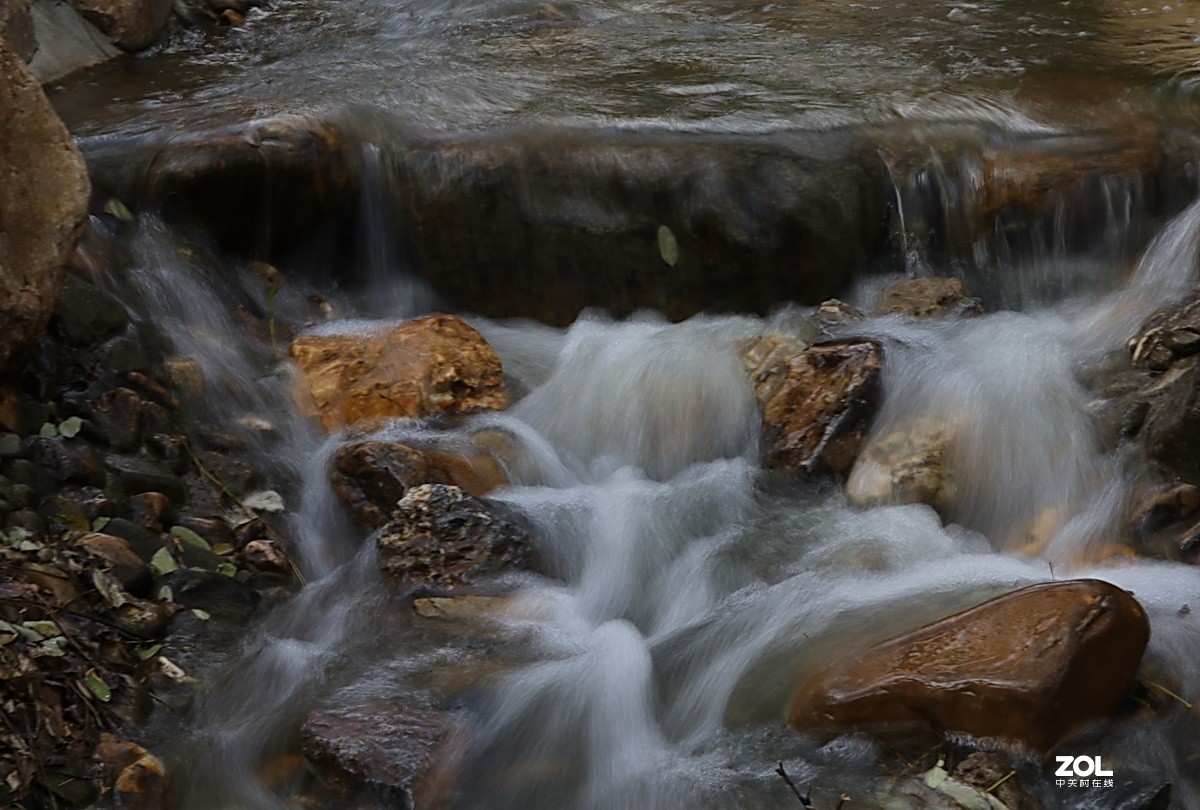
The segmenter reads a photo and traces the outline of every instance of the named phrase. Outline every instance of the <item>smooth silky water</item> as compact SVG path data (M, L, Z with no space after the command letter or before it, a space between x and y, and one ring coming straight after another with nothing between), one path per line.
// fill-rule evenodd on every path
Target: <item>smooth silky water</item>
M144 221L132 246L139 261L117 289L183 353L200 359L212 388L207 405L227 419L253 414L271 421L273 438L262 446L288 488L295 552L309 583L297 596L258 622L223 667L209 666L194 711L182 720L161 712L152 729L177 777L181 808L298 806L291 784L272 792L260 778L265 766L297 751L299 726L313 709L372 700L448 708L470 722L471 751L457 771L461 808L604 808L789 807L796 799L774 772L777 760L826 807L843 791L864 801L884 784L885 749L864 737L848 736L823 745L784 728L784 711L793 689L821 665L842 653L1031 583L1085 575L1132 589L1152 618L1149 662L1188 695L1200 693L1200 624L1180 608L1200 605L1200 570L1185 565L1146 561L1094 562L1115 530L1129 482L1126 459L1101 447L1087 411L1088 395L1078 380L1125 340L1146 314L1196 282L1200 210L1196 204L1162 227L1132 271L1124 261L1093 264L1089 284L1080 280L1078 260L1064 263L1066 297L1035 299L1026 284L1023 311L1000 311L975 319L922 323L884 316L846 327L846 334L874 336L886 346L885 401L874 425L877 436L920 417L954 424L958 506L948 526L926 505L852 509L836 481L803 485L758 466L760 418L733 342L766 330L795 331L806 311L788 307L768 318L702 315L674 325L647 311L620 322L589 312L565 331L527 322L473 321L499 353L520 399L507 412L478 415L447 434L402 419L381 432L386 438L464 443L478 430L504 431L517 448L498 498L529 518L550 577L520 573L497 584L517 594L512 610L467 630L414 618L402 597L379 580L372 547L346 520L326 482L326 464L341 437L320 438L289 403L287 366L243 339L223 304L267 305L261 278L185 244L153 220ZM1177 719L1126 721L1088 737L1089 749L1128 777L1173 781L1177 807L1197 807L1195 767L1177 760L1191 727ZM430 305L427 292L377 272L379 295L331 296L337 317L316 329L367 332ZM1019 543L1019 529L1049 510L1057 517L1055 533L1037 549ZM1015 286L1053 271L1052 256L1042 255L1036 267L992 267ZM306 289L296 285L274 297L280 319L297 318ZM888 278L865 279L852 298L867 307ZM396 309L384 320L364 319L365 301ZM1072 806L1115 806L1084 794ZM334 796L333 806L368 800Z
M186 718L159 711L148 741L168 758L182 808L296 808L307 783L269 788L263 770L298 751L300 724L313 709L375 700L447 708L469 720L472 746L457 772L461 808L786 808L798 803L774 771L778 760L823 809L845 792L866 803L886 782L884 747L853 734L824 745L785 729L782 716L793 689L830 658L1030 583L1093 576L1133 590L1152 618L1149 663L1186 695L1200 695L1200 569L1128 558L1099 564L1131 482L1128 459L1101 446L1080 381L1152 311L1196 284L1200 207L1165 223L1146 217L1148 190L1129 178L1102 182L1082 246L1066 206L1028 229L976 232L982 168L942 141L937 121L1048 135L1065 127L1121 128L1147 113L1191 123L1200 52L1200 11L1185 3L973 2L817 3L603 2L279 0L271 15L214 43L181 36L152 58L117 61L50 92L76 134L147 132L284 112L329 112L355 100L425 129L451 131L567 125L745 132L904 123L929 141L929 164L921 173L892 168L896 274L864 278L848 297L865 308L900 275L959 275L986 301L989 316L931 324L876 317L846 329L885 345L885 401L873 428L878 435L924 418L953 425L958 504L948 526L927 505L851 509L837 481L804 485L760 467L755 399L731 343L766 330L795 331L807 312L787 307L768 317L702 315L677 325L645 312L621 321L586 312L570 329L472 319L501 356L520 401L436 437L451 446L484 429L512 435L511 484L494 494L531 521L550 576L515 575L498 584L518 594L512 611L465 631L414 618L405 600L379 580L372 546L351 525L328 486L326 464L342 438L321 438L290 404L288 367L223 314L231 302L303 323L308 288L291 278L276 296L247 268L207 252L149 219L139 225L132 274L108 283L183 354L200 360L210 387L204 407L224 419L266 419L261 449L287 496L294 554L309 584L253 627L239 647L201 669L201 695ZM362 331L439 307L435 298L408 275L389 212L386 138L365 138L358 265L348 269L329 257L327 277L356 277L354 294L318 285L337 315L320 330ZM1200 775L1179 757L1195 727L1175 715L1130 721L1090 734L1086 746L1126 778L1174 782L1177 807L1199 808ZM1022 760L1023 775L1048 806L1119 807L1102 793L1052 794L1038 764ZM1055 530L1032 548L1021 530L1049 513ZM387 437L431 439L427 427L401 421L385 429ZM362 797L324 796L326 806L356 805Z

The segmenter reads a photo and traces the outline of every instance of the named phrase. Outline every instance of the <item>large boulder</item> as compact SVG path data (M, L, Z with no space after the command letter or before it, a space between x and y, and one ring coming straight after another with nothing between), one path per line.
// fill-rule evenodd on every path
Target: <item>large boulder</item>
M465 414L481 410L502 409L508 405L500 358L476 330L455 316L440 314L414 319L372 334L305 335L293 341L289 352L300 368L302 380L297 392L303 407L330 432L348 426L365 425L392 418L418 418L438 414Z
M472 496L483 496L507 482L504 470L494 457L486 453L476 451L461 455L395 442L367 440L345 445L336 452L331 463L330 479L333 490L346 506L357 524L366 530L374 530L385 522L409 489L428 483L446 484L459 487Z
M858 339L832 341L805 347L803 343L786 335L768 335L743 341L738 346L762 410L766 466L795 471L810 477L824 473L847 473L859 454L881 400L882 347L875 341Z
M791 704L787 719L793 729L821 734L861 731L902 738L932 732L955 732L1014 741L1044 752L1078 726L1110 716L1128 695L1149 638L1149 625L1145 612L1131 594L1100 580L1077 580L1029 586L886 641L856 655L832 663L800 687Z
M456 587L474 584L485 578L520 569L534 569L537 559L530 536L514 516L495 503L472 497L457 487L439 484L427 484L410 489L399 503L389 522L379 530L376 538L381 568L386 575L399 584Z
M4 43L27 63L31 60L38 47L32 16L28 0L0 0L0 43Z
M80 14L95 25L118 46L127 51L139 51L152 45L160 36L171 13L174 0L72 0L73 5Z
M51 316L66 265L87 224L87 209L90 191L83 159L23 60L0 41L0 374L14 370L22 361Z

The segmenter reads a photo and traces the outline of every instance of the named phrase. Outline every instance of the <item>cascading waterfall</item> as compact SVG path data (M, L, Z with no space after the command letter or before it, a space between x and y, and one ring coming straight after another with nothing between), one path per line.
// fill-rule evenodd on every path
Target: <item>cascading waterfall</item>
M945 523L925 504L853 509L833 482L801 487L758 466L759 416L733 341L769 329L789 331L798 313L788 309L769 319L701 316L675 325L648 313L620 322L588 314L567 330L522 323L478 322L523 398L507 412L477 416L441 437L452 444L483 428L506 431L517 448L508 486L494 494L536 526L539 550L557 579L517 577L514 609L494 620L498 635L487 642L415 628L376 574L370 542L355 551L354 535L329 493L325 467L338 436L321 445L279 397L279 381L218 348L235 325L194 321L195 303L216 289L213 280L176 264L171 285L133 279L173 341L204 362L228 408L272 408L288 433L280 443L297 476L300 503L292 521L312 584L252 632L239 659L198 705L190 739L175 740L171 755L194 764L180 794L185 807L289 807L292 802L261 785L255 770L295 747L297 726L313 707L369 697L447 704L471 718L472 746L458 779L461 807L611 808L782 807L795 800L773 771L779 759L829 807L841 791L867 793L878 781L876 743L850 736L824 746L781 728L791 690L822 663L844 652L1024 585L1066 575L1103 578L1136 592L1153 621L1149 661L1170 671L1189 695L1200 689L1200 630L1179 608L1200 603L1200 571L1175 563L1096 563L1126 488L1122 459L1099 446L1077 376L1123 342L1141 317L1194 284L1200 204L1166 225L1126 285L1105 295L1078 296L1044 308L948 322L914 323L887 316L846 328L881 340L886 348L885 402L874 427L878 436L922 418L950 425L956 438L950 463L961 496ZM1200 807L1186 788L1196 776L1177 756L1181 722L1147 721L1120 724L1095 744L1124 770L1174 780L1180 807ZM140 247L146 262L179 263L179 251L161 235L147 234ZM1021 529L1050 511L1056 527L1039 547L1023 544ZM401 420L380 435L394 440L429 437L427 428ZM464 691L447 692L457 673L475 667L493 673ZM371 327L360 320L320 326L338 332ZM236 393L248 378L272 396Z

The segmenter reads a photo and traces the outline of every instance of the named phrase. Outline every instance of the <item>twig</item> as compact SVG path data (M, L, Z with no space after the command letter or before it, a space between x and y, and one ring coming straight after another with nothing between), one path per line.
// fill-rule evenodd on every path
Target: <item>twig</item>
M1016 769L1012 769L1005 775L985 790L984 791L985 794L990 794L1001 785L1007 781L1017 773Z
M806 810L815 810L810 800L811 796L811 787L806 794L801 794L798 788L787 773L783 765L782 761L778 761L778 766L775 772L781 777L796 796Z
M218 487L223 494L227 497L252 520L259 519L259 515L249 507L216 475L203 464L195 452L185 435L181 440L193 463L201 474L207 478ZM294 575L301 585L305 585L306 581L292 557L286 543L270 525L264 522L266 529L287 561Z
M1160 691L1179 702L1190 711L1194 708L1193 704L1166 687L1156 682L1147 679L1143 679L1143 683Z
M845 804L845 803L849 801L851 797L847 794L843 793L839 797L835 810L841 810Z

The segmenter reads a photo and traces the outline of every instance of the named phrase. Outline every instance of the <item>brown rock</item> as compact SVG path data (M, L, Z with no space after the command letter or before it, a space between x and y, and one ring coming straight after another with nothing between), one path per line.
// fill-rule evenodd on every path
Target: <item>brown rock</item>
M5 42L9 48L27 63L33 58L38 46L28 0L0 0L0 42Z
M163 810L170 806L166 771L162 761L147 751L135 761L121 770L114 784L114 805L122 810Z
M85 228L90 187L82 157L24 62L0 41L0 374L17 368L50 318L65 269Z
M860 455L847 481L846 492L849 504L861 508L892 504L924 503L934 507L945 519L952 516L958 490L948 461L956 430L950 422L917 418L910 424L871 441Z
M164 361L164 367L170 380L171 386L176 394L188 400L195 401L202 400L205 392L205 383L203 369L198 361L193 358L173 357Z
M410 709L382 702L375 702L353 707L316 712L308 718L301 731L304 755L329 782L342 789L369 788L385 795L399 806L421 808L444 807L454 783L454 770L466 747L466 730L455 718L443 712Z
M1034 211L1067 195L1088 190L1085 184L1107 178L1146 178L1155 176L1161 157L1157 127L1151 123L1141 127L1136 123L1123 132L1067 136L1055 135L1017 139L1006 139L987 148L983 154L983 192L982 215L990 216L1004 209L1019 209Z
M399 501L410 488L428 483L446 484L460 487L472 496L482 496L506 482L504 470L492 456L482 453L460 456L395 442L365 441L344 446L334 455L330 477L333 489L350 511L356 522L365 529L372 530L386 522Z
M130 497L127 502L131 519L135 524L155 532L162 531L164 525L170 522L172 515L172 508L170 500L167 496L159 492L146 492Z
M102 395L91 407L90 414L96 426L116 452L129 452L135 450L141 443L143 424L143 412L142 401L138 394L127 388L117 388Z
M1044 751L1077 726L1111 715L1128 694L1149 637L1149 623L1143 610L1130 594L1102 581L1080 580L1032 585L884 642L852 658L833 663L798 689L787 716L792 729L820 733L838 733L855 730L905 737L923 731L949 731L1016 741Z
M786 336L768 335L742 342L739 346L763 413L765 462L768 467L793 470L811 476L823 473L843 473L850 469L861 448L881 400L880 376L884 355L878 343L870 340L844 340L821 343L805 348L801 342Z
M472 619L504 616L512 607L512 598L503 596L491 596L471 594L463 594L447 597L423 597L413 600L413 609L416 614L424 618L439 619Z
M150 568L130 547L126 541L117 537L100 533L91 533L76 541L76 546L86 552L91 556L104 562L114 577L127 589L133 589L149 582L151 578Z
M172 0L71 0L79 13L103 32L119 47L128 51L138 51L149 47L158 39L164 28L172 8Z
M378 533L379 560L383 572L392 579L407 585L434 585L452 587L472 584L480 579L516 569L533 568L536 559L528 533L506 514L499 505L472 497L457 487L439 484L427 484L410 489L398 505L391 519Z
M507 404L500 359L477 331L453 315L433 315L409 321L372 335L312 335L300 337L292 343L290 353L303 373L301 403L330 431L400 417L418 418L436 414L463 414L486 409L503 409Z
M1132 520L1136 527L1142 531L1151 532L1192 517L1200 510L1200 489L1193 484L1181 483L1146 495L1135 511Z
M359 187L352 154L341 132L332 124L305 117L278 117L213 130L146 137L102 137L80 139L98 192L119 197L133 210L157 209L168 223L204 223L223 252L242 257L269 258L277 254L293 255L298 245L311 243L344 227L345 219L339 215L357 200Z
M961 280L955 278L937 277L922 277L900 280L886 289L874 310L877 315L898 314L914 318L933 319L949 316L972 316L984 314L979 300L972 297Z
M1131 359L1135 367L1164 371L1181 358L1200 353L1200 288L1196 288L1182 301L1172 306L1157 310L1145 319L1126 344Z
M140 745L117 737L109 732L102 732L99 744L95 750L95 758L106 766L106 771L116 775L112 782L114 790L114 806L123 810L159 810L170 806L167 788L167 780L165 768L160 760Z

